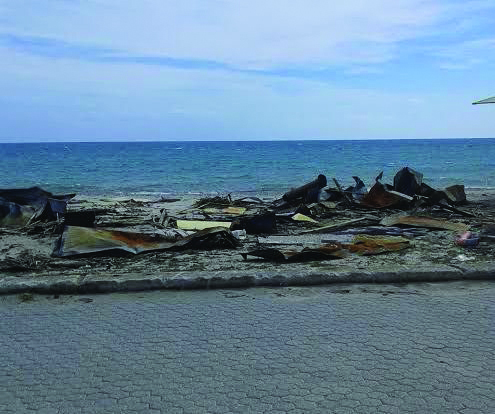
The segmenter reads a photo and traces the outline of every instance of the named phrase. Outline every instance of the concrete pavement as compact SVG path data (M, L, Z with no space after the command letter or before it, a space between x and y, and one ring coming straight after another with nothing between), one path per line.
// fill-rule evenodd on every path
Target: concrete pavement
M169 291L83 296L0 296L0 412L73 413L144 413L265 412L314 413L495 413L495 284L491 282L451 282L442 284L380 285L334 285L310 287L256 288L240 290L194 291Z

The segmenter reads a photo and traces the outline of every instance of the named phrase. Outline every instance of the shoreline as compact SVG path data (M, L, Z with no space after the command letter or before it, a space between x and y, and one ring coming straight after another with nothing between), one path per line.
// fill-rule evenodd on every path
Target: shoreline
M165 204L171 205L176 203L192 205L195 201L203 197L225 196L230 195L233 199L237 199L247 197L257 197L264 201L270 202L282 198L283 194L291 188L287 188L285 191L275 192L261 192L257 191L249 192L213 192L191 193L182 193L178 192L172 193L154 193L140 192L121 194L113 193L99 194L77 193L75 197L69 201L69 206L86 202L98 205L103 204L129 201L131 199L139 202L150 203L159 203L161 198L165 199L180 198L180 201ZM465 187L466 198L468 202L477 202L486 201L495 198L495 187Z

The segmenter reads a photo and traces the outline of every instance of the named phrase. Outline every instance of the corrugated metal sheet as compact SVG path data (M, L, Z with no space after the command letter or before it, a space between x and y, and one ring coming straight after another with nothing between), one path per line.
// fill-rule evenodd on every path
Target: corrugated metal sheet
M113 230L98 229L73 226L66 227L57 245L54 250L53 255L59 257L77 256L101 254L119 254L126 253L137 254L145 252L175 249L199 249L234 248L239 244L229 230L219 227L203 230L173 242L146 234Z

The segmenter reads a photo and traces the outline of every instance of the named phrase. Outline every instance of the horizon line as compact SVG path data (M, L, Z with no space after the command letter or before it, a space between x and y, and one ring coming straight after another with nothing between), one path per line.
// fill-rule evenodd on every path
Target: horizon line
M89 143L160 143L164 142L181 143L207 143L230 142L304 142L327 141L420 141L443 140L484 140L495 139L495 137L443 137L439 138L434 138L350 138L342 139L338 138L334 139L265 139L217 140L118 140L113 140L91 141L84 140L78 141L24 141L20 142L12 141L0 142L0 145L5 144L66 144Z

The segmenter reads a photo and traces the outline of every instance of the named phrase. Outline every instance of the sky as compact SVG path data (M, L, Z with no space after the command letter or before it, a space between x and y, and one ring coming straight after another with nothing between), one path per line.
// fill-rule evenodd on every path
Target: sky
M495 105L470 105L473 101L495 95L495 1L487 0L269 0L0 0L0 142L86 141L366 139L495 137Z

